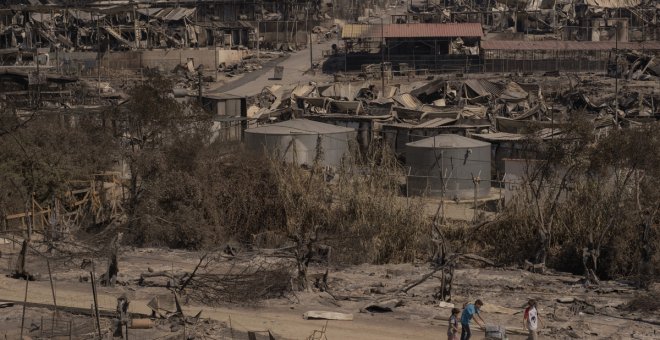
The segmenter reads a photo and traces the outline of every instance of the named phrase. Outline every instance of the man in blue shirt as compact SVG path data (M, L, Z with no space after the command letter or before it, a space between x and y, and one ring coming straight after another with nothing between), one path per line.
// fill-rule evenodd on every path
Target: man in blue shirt
M461 332L461 340L466 340L470 339L471 335L470 327L470 323L474 316L476 315L475 321L479 326L483 328L485 327L485 323L479 314L480 310L484 303L481 300L477 299L474 304L470 304L466 305L462 313L461 318L462 331Z

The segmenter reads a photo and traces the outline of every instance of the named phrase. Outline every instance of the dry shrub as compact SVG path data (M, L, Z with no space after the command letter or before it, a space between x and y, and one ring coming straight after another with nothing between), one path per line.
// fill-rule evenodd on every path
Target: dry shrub
M344 163L339 172L339 179L335 189L335 207L333 216L337 234L341 237L332 243L337 250L334 254L344 263L358 263L367 262L380 264L385 263L411 261L419 257L425 257L430 254L428 238L430 231L430 221L424 212L424 203L421 198L405 200L400 197L400 188L405 174L402 167L398 164L388 148L381 148L375 146L367 152L366 157L352 160Z
M252 244L253 236L270 229L282 226L283 212L272 171L267 160L244 151L237 145L216 144L206 145L187 138L159 151L162 155L151 157L141 185L141 192L132 226L128 231L127 242L140 246L163 246L190 249L210 248L233 240L245 244ZM183 153L187 157L179 157Z
M336 264L405 262L427 254L429 224L423 210L424 206L421 200L404 201L399 195L403 172L392 155L385 151L371 152L365 157L346 161L339 170L337 182L328 182L327 169L319 165L323 150L318 149L315 164L308 168L282 162L276 159L267 160L257 155L240 154L237 150L220 153L207 152L196 143L190 143L191 157L182 141L176 147L163 149L162 165L152 161L149 165L164 168L144 178L144 193L137 210L139 218L133 231L133 241L139 244L155 244L184 248L211 248L231 240L238 241L247 247L288 247L292 250L297 268L297 282L300 289L307 289L307 268L320 247L332 246L332 262ZM227 282L246 283L235 278L215 278L205 286L199 286L202 292L217 286L224 290L238 288L222 286ZM176 154L186 153L186 160L182 165ZM201 298L210 298L212 294L226 294L218 291L212 291ZM252 272L251 277L267 274Z
M639 311L647 313L660 311L660 292L649 292L647 293L638 295L626 304L625 309L629 311Z
M284 264L270 264L266 266L233 267L225 274L203 273L198 273L191 280L186 290L188 297L195 301L211 305L223 302L232 302L249 303L265 299L282 297L291 291L291 286L290 282L292 267Z
M237 146L216 145L206 146L194 140L183 140L161 150L162 155L152 157L142 185L143 192L136 213L135 227L130 230L130 242L139 245L155 245L189 249L212 248L234 240L247 247L281 247L295 244L298 248L295 254L303 256L308 246L329 245L334 248L332 258L342 263L381 263L410 261L425 254L429 248L427 242L429 223L423 212L424 205L421 199L406 200L398 196L404 174L393 155L382 149L374 149L365 157L349 157L337 172L337 181L328 182L324 168L318 165L307 168L251 154Z

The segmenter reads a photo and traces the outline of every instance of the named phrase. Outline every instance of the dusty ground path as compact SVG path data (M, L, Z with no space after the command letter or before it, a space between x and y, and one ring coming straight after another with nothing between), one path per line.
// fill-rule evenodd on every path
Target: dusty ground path
M231 316L232 328L237 331L258 330L271 330L280 339L304 339L324 325L325 321L304 320L301 315L309 310L353 313L354 321L329 321L328 328L328 339L444 339L449 309L440 307L433 294L439 283L439 278L430 279L404 294L397 294L397 290L429 272L428 263L407 264L372 265L366 264L331 269L328 285L335 296L348 297L335 300L326 293L319 292L299 293L287 297L266 300L254 307L239 307L227 304L216 307L205 306L182 297L184 312L191 316L203 311L202 316L228 324ZM455 273L452 301L459 307L480 297L486 302L483 312L487 324L507 326L507 330L521 329L522 307L529 297L539 301L541 315L546 317L546 327L542 334L543 338L620 339L657 339L660 335L660 315L656 312L630 311L625 307L628 301L641 293L626 284L615 282L604 282L598 289L586 289L579 283L580 277L566 274L540 275L513 268L477 268L465 262ZM165 303L172 300L172 294L164 287L137 285L140 274L149 271L191 272L199 261L200 253L149 248L126 248L120 257L120 281L128 283L111 288L99 287L99 306L106 311L115 311L117 297L125 294L131 301L129 312L145 314L152 313L146 304L154 297ZM90 282L78 280L89 273L75 264L57 264L52 268L58 305L89 310L93 300ZM4 245L0 262L0 301L23 301L26 282L5 277L19 248ZM39 276L39 280L29 283L28 302L52 305L52 295L45 264L36 257L30 255L29 270ZM401 299L402 305L392 312L378 314L358 313L367 303L393 298ZM589 302L595 306L596 313L590 311L580 304L558 303L557 298L572 298ZM223 272L235 262L225 259L217 263L219 272ZM19 324L13 319L11 329L19 329L21 312L17 312ZM5 324L11 323L0 318L0 338ZM98 260L97 277L101 271L103 261ZM525 339L519 335L509 335L509 339ZM480 330L473 339L484 338ZM0 315L5 315L9 309L0 309ZM314 267L311 272L318 272L324 269ZM639 318L646 318L649 322L639 322Z
M277 306L253 308L217 308L194 306L184 306L184 312L192 315L202 310L201 316L227 322L231 316L232 328L242 331L253 330L270 330L281 337L289 339L303 339L310 335L314 330L322 328L326 321L318 320L304 320L301 315L307 310L297 304L289 308ZM431 327L396 318L396 313L387 315L355 314L355 321L329 321L327 331L328 339L436 339L447 331L443 326ZM64 284L56 282L56 296L59 306L89 308L93 301L89 284L69 283ZM0 301L22 301L24 296L25 282L4 277L0 278ZM46 280L30 282L28 291L29 295L28 302L50 304L52 300L50 285ZM108 289L101 287L99 291L99 306L104 310L115 310L118 293L124 288ZM129 312L136 313L151 314L146 304L149 300L131 300Z

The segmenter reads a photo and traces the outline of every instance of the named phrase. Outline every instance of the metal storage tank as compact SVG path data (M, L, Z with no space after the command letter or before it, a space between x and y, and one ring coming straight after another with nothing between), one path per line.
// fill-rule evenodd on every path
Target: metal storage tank
M477 195L478 199L489 195L490 190L491 168L491 147L489 143L451 134L443 134L424 139L406 144L406 162L410 169L407 177L408 195L425 195L437 197L442 196L442 190L443 176L446 188L444 197L448 199L469 199L474 198L474 183L472 179L473 175L480 178Z
M349 144L356 140L357 133L354 129L303 119L294 119L273 124L265 125L245 130L245 143L248 149L256 151L265 151L273 157L277 157L296 164L312 164L316 155L317 141L320 140L323 156L321 163L328 166L339 166L343 157L349 152Z

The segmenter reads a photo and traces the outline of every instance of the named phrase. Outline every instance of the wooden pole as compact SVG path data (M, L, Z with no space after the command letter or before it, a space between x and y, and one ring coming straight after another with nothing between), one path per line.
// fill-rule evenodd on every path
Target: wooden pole
M53 315L52 319L52 323L51 336L53 336L53 334L55 326L55 318L57 314L57 307L56 298L51 268L50 263L50 261L47 257L47 265L49 276L50 283L53 299L55 312Z
M25 285L25 289L24 302L22 312L21 327L20 334L20 338L23 339L23 331L25 319L26 308L28 293L29 280L28 277L25 277L26 284Z
M229 314L229 323L230 329L231 339L233 340L234 338L233 328L232 326L231 317Z
M99 313L98 308L98 303L96 285L94 271L95 271L93 259L91 263L92 267L92 271L90 273L92 288L94 304L94 313L96 321L96 325L98 330L99 339L102 339L102 335L100 325Z

